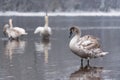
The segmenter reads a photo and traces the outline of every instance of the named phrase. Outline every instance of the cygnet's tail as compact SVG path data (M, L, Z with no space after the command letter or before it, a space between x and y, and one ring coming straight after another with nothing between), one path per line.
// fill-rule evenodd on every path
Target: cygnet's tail
M102 57L108 54L108 52L102 52L96 55L99 57Z
M102 52L98 55L102 57L103 57L103 56L108 54L110 52Z
M95 49L92 51L95 55L97 57L102 57L108 54L110 52L105 52L100 49L101 48L96 48L98 49Z

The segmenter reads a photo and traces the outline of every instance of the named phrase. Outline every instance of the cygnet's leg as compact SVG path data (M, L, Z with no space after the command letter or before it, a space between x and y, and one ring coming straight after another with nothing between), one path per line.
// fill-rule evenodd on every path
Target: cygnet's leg
M81 66L83 66L83 58L81 58Z
M89 62L90 58L88 56L87 61L87 65L89 65L90 61Z

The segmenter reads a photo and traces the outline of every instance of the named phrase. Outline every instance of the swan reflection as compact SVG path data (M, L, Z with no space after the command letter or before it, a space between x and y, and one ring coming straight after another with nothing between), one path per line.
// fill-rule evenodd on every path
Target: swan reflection
M102 80L102 76L101 76L103 69L103 67L92 67L89 65L85 65L87 66L81 66L79 70L74 72L74 73L71 74L70 79L71 80Z
M5 45L5 55L9 57L10 60L12 60L13 53L14 54L18 54L17 53L21 54L24 53L25 49L25 41L17 40L9 40Z
M49 54L48 56L48 50L51 50L51 44L49 39L43 39L39 42L35 42L35 46L36 52L40 53L44 53L44 62L47 63L48 63L48 58Z

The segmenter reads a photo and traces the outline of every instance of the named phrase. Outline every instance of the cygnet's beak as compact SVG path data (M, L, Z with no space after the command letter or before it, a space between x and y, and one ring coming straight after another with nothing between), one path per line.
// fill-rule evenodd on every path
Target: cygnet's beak
M73 33L71 30L70 33L69 37L70 39Z

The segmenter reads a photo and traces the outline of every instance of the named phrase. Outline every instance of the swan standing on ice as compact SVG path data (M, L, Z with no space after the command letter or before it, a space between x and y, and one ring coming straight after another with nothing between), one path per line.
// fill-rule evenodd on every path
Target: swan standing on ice
M40 33L40 35L43 35L41 36L45 38L48 37L52 34L52 30L51 29L48 25L48 17L47 12L45 18L45 23L44 27L40 27L40 26L35 29L34 34Z
M18 27L13 27L12 20L13 19L9 19L9 24L10 25L6 24L3 29L4 34L7 34L10 39L17 39L21 36L23 35L27 35L29 33L25 33L27 32L22 28Z
M80 57L81 57L81 64L83 62L83 58L86 59L88 59L88 63L89 63L89 59L94 58L100 57L105 55L109 53L108 52L104 52L100 49L100 45L97 38L91 35L86 35L82 37L81 38L81 34L79 33L81 33L79 27L75 26L74 26L70 28L70 38L73 32L74 34L75 32L75 35L71 40L69 44L69 46L72 52Z

